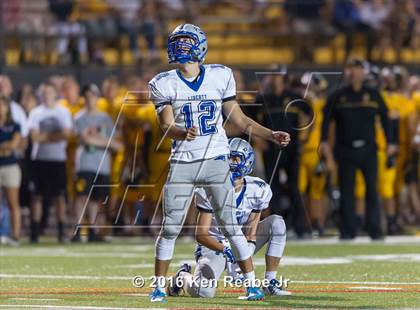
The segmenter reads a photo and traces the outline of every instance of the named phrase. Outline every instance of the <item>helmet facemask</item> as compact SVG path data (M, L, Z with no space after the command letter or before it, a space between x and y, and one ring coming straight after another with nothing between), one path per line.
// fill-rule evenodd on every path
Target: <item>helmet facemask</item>
M230 157L229 164L233 179L235 179L243 177L251 173L253 169L254 164L253 157L253 152L249 154L248 153L248 159L244 153L237 151L231 151L230 153Z
M182 24L175 28L173 32L169 35L168 40L168 44L167 48L168 58L169 63L179 63L183 64L189 62L196 62L200 63L204 62L205 56L208 50L207 41L205 34L199 27L191 24Z
M172 63L177 62L183 64L191 61L194 62L198 62L197 54L198 46L198 39L192 35L178 35L169 38L168 47L168 52L169 62Z
M230 169L231 170L233 179L241 178L245 175L246 169L245 164L245 160L243 154L236 152L231 152L229 161Z

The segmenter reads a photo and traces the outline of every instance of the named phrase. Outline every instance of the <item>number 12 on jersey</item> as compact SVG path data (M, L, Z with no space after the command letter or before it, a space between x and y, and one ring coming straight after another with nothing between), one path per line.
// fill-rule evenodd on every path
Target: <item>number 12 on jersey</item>
M205 135L212 134L217 132L217 128L215 118L216 105L215 101L201 101L198 105L198 125L201 135ZM186 128L190 128L194 126L194 124L191 101L184 104L181 108L181 112L184 116Z

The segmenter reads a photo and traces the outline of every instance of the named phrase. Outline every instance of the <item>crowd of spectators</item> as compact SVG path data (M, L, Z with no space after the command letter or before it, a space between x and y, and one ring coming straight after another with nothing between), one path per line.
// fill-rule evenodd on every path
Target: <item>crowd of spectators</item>
M115 226L114 233L121 227L124 234L138 234L137 224L147 230L160 227L159 205L162 186L166 178L171 142L163 137L157 122L154 105L148 101L147 84L154 74L148 71L141 75L129 75L122 79L115 76L106 76L99 88L92 83L81 87L76 79L69 75L53 75L37 86L23 84L14 94L11 81L7 75L0 75L0 184L3 194L0 216L0 236L9 235L5 243L17 244L22 234L29 235L32 242L37 242L47 228L56 227L59 242L67 242L71 236L76 243L86 234L89 241L98 241L113 233L109 229ZM309 233L324 234L326 228L336 228L337 202L337 178L334 164L326 163L318 152L323 109L327 96L327 81L321 76L315 77L308 89L308 75L267 76L262 83L268 110L245 104L259 102L262 97L254 97L254 92L240 92L253 86L235 69L239 100L246 112L268 126L290 131L294 141L282 156L279 165L273 166L278 155L274 148L258 140L253 141L257 156L256 174L269 181L274 170L272 209L288 218L287 213L294 219L288 222L290 232L294 228L299 237L306 237ZM416 225L420 219L419 179L420 79L417 75L410 76L402 66L371 70L365 80L378 89L383 95L391 115L398 115L400 142L398 156L393 164L395 180L378 181L378 190L382 194L382 184L388 187L386 199L394 201L390 210L384 203L381 207L388 220L387 234L404 233L406 224ZM309 107L284 112L276 108L276 104L287 104L289 99L302 97L306 91ZM357 210L359 229L363 229L364 208L363 203L364 192L362 180L357 177L356 191L358 202ZM299 115L316 115L310 126L299 124L306 119ZM227 131L230 136L242 135L227 122ZM76 235L72 235L76 224L89 226L88 230L78 229ZM386 143L377 131L378 146ZM194 224L194 214L190 214L186 223ZM55 213L56 220L50 221L49 213ZM9 218L11 223L10 232L5 227ZM298 200L302 209L296 213Z
M233 30L241 36L264 35L281 36L288 35L299 40L297 53L310 60L312 48L323 42L329 42L339 34L345 36L345 51L348 55L354 46L355 37L360 36L364 38L361 44L367 51L367 58L371 60L373 47L378 47L379 52L391 47L398 52L404 47L420 49L420 0L257 0L253 1L211 0L192 1L188 0L86 0L82 1L72 0L15 0L1 2L1 22L5 34L21 38L22 62L35 61L43 51L55 51L58 55L58 63L65 64L74 62L87 63L93 62L102 63L104 47L120 47L120 37L128 37L128 44L135 61L150 60L156 62L159 58L158 50L166 46L159 46L157 38L162 37L161 42L166 42L166 37L172 20L222 25L220 34L225 35ZM139 45L139 37L144 40L143 49ZM248 27L235 28L239 25Z

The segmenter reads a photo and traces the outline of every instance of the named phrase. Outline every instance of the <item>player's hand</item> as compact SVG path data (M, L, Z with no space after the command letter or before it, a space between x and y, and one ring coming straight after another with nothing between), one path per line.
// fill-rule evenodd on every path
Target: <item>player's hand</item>
M224 256L227 260L227 261L231 263L235 263L236 261L236 260L231 249L228 247L224 247L223 252L222 252Z
M272 131L272 135L271 140L276 144L282 147L285 147L289 144L290 140L290 136L287 132L279 131Z
M186 134L185 140L190 141L192 141L198 136L198 132L197 127L191 127L187 129Z

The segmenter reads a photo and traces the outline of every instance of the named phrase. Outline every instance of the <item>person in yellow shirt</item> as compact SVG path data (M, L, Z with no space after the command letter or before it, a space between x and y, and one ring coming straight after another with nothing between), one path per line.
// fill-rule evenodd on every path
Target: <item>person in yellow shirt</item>
M79 112L84 108L84 99L80 95L80 87L76 79L72 76L65 76L62 83L62 87L61 91L62 97L59 101L59 104L67 108L72 115L73 116Z
M73 117L83 109L85 104L84 98L80 96L80 87L78 83L73 76L66 76L64 79L61 92L63 97L59 101L58 103L69 111ZM73 133L68 140L67 149L66 173L67 183L67 197L71 206L73 204L75 192L74 184L73 180L75 175L75 159L77 144L77 139Z
M387 146L385 134L379 120L377 120L376 129L376 136L378 163L378 190L382 205L387 217L387 232L389 236L401 232L401 228L397 223L397 217L395 197L395 183L397 175L397 167L396 163L397 159L395 156L387 157ZM401 108L393 90L395 83L388 70L389 69L385 69L385 75L382 77L383 81L383 90L381 94L388 109L388 114L390 121L391 134L399 138L400 116ZM357 204L358 214L364 214L365 184L361 172L357 170L356 179L355 195L357 199ZM374 87L379 87L379 77L377 77ZM394 140L399 143L399 139L397 138Z
M171 150L171 142L169 138L164 137L157 120L154 103L149 101L142 103L137 111L137 116L140 121L150 125L150 139L145 151L147 152L146 164L148 172L148 184L151 186L147 188L145 199L145 216L143 220L145 224L150 220L153 214L159 206L162 190L165 183L168 170L168 161Z
M168 164L168 160L171 149L171 141L167 138L164 139L158 124L154 105L148 99L147 85L141 77L131 76L128 80L127 86L129 90L133 89L135 92L129 92L127 96L128 100L121 106L122 129L125 146L125 150L124 167L122 175L122 182L125 186L124 191L124 199L123 203L125 207L125 222L135 219L137 220L135 224L148 224L155 211L155 208L160 200L162 188L166 180ZM133 207L140 204L142 205L141 219L139 219L138 208L135 211Z
M399 146L399 150L397 158L397 173L395 185L395 190L397 197L399 197L405 184L408 166L410 161L410 157L412 153L412 138L415 132L416 116L416 109L415 104L408 95L406 89L408 77L406 70L400 67L397 67L393 69L395 77L396 89L393 97L392 98L399 107L400 109Z
M307 196L307 204L313 229L313 233L323 234L326 217L326 205L327 205L325 193L326 180L322 163L318 149L320 143L321 131L321 127L323 116L323 108L325 104L326 96L327 82L321 75L312 75L311 80L309 74L302 75L302 83L306 85L310 83L308 95L313 113L313 119L310 123L310 127L305 131L306 137L305 136L301 155L299 173L299 189L303 197Z
M410 79L411 89L410 88L411 98L416 107L416 123L414 132L411 140L412 146L407 178L408 195L409 207L403 215L408 223L418 225L420 222L420 197L419 192L420 158L420 87L420 78L416 77Z

